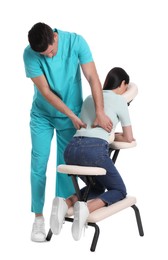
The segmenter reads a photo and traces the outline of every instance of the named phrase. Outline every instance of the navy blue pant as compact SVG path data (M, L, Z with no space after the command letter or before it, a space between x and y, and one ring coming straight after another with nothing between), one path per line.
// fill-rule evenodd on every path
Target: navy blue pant
M109 144L104 140L99 138L85 137L74 137L71 141L66 148L64 153L64 157L66 164L83 166L100 167L106 169L106 175L98 176L94 176L94 180L95 184L91 189L89 194L88 199L99 198L104 201L106 205L110 205L116 202L125 198L127 193L125 185L120 175L113 162L109 156ZM86 187L81 190L83 194Z

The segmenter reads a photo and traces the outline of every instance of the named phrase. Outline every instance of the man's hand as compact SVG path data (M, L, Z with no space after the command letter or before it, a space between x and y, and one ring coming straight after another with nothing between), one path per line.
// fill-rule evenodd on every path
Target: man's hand
M82 120L75 115L74 114L72 118L71 116L71 119L73 123L75 128L79 130L79 129L84 128L88 127L87 126Z
M111 119L104 113L102 113L98 115L97 116L92 126L93 128L96 127L101 127L105 130L110 133L112 130L113 125Z

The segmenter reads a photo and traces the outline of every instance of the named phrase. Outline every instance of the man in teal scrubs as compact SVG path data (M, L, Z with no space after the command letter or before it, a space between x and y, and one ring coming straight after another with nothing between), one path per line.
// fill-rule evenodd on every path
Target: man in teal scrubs
M47 165L49 157L52 137L56 129L57 153L57 165L64 163L63 154L66 146L70 141L76 130L87 125L80 120L78 116L81 110L81 106L83 101L82 96L82 86L80 69L82 69L84 75L90 85L95 104L96 113L96 117L93 123L93 127L99 126L103 127L106 131L110 132L112 128L112 121L105 115L103 101L102 90L96 69L89 46L83 37L75 33L66 32L56 29L51 29L51 27L43 23L36 23L28 33L29 45L25 48L23 57L25 66L26 76L32 80L34 84L34 94L31 111L31 117L30 124L32 145L31 158L31 185L32 203L31 209L35 214L35 219L33 226L31 237L32 241L45 241L46 236L44 224L43 210L45 198L46 174ZM56 180L56 196L62 197L66 198L74 193L74 188L71 179L66 175L61 174L57 171Z

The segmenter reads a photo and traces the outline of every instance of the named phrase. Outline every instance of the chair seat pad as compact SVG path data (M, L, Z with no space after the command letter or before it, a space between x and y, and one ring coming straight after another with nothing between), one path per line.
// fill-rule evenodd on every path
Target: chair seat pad
M91 175L89 176L98 175L104 175L106 174L106 170L104 168L96 167L84 166L70 165L66 165L62 164L57 167L58 171L62 173L76 175Z

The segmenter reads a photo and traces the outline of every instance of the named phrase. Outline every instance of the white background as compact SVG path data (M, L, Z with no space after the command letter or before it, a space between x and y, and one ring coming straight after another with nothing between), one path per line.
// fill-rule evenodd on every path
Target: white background
M116 260L127 259L132 260L149 259L167 259L168 255L166 248L167 222L167 150L167 133L166 129L167 113L167 63L168 57L167 48L168 44L167 29L168 20L166 0L148 0L144 1L130 0L113 0L95 1L87 0L83 1L75 0L48 1L40 0L31 1L7 0L0 7L0 36L1 90L0 109L1 133L0 137L1 159L0 204L1 211L0 216L1 244L0 259L22 259L26 257L32 259L53 259L64 258L77 259L81 257L91 259L101 259L106 256ZM93 234L93 228L89 228L85 231L85 235L77 242L73 241L70 231L71 223L66 223L63 227L62 233L58 236L54 236L49 243L34 243L30 241L30 233L34 216L30 211L30 188L29 181L30 159L29 110L31 106L33 91L33 86L30 80L25 77L22 55L24 49L28 43L26 34L32 25L39 21L47 23L52 27L67 31L76 32L84 36L91 48L102 84L108 71L115 66L121 66L129 73L132 82L137 84L139 91L138 95L130 107L130 112L133 126L134 134L138 144L136 148L122 151L117 162L117 166L125 181L129 194L137 197L137 205L140 211L145 234L144 238L139 236L132 208L125 210L99 223L101 233L95 253L91 253L89 249ZM47 175L46 202L44 210L46 222L46 229L49 229L49 219L55 184L55 139L54 137ZM84 97L91 93L87 82L83 80Z

